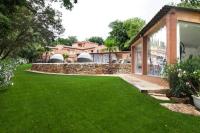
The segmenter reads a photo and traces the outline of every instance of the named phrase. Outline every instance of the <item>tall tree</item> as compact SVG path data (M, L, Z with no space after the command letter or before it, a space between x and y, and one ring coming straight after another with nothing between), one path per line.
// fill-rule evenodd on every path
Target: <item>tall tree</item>
M134 37L136 36L138 32L142 29L145 24L145 21L142 19L135 17L137 18L134 18L128 19L124 21L124 25L126 29L127 33L129 37L129 38Z
M92 37L91 37L88 39L86 40L88 41L96 43L100 45L104 44L104 39L102 37L94 36Z
M117 49L118 51L118 48L116 44L116 40L112 38L107 38L105 41L106 50L109 52L109 70L108 70L111 75L112 73L112 52L116 51Z
M110 33L109 38L112 38L116 40L116 43L119 48L119 50L129 50L130 46L131 45L130 40L136 36L138 32L142 29L145 24L145 21L143 19L137 18L130 18L132 19L128 19L124 21L120 21L118 20L111 23L110 23L109 27L111 28L111 32Z
M1 0L0 3L0 37L1 35L0 42L0 60L5 58L10 55L13 54L22 48L27 45L38 43L40 43L44 45L46 45L54 38L58 35L62 33L63 33L64 30L61 24L61 13L60 13L52 8L50 3L47 3L46 0ZM71 10L74 2L72 2L69 0L59 0L65 8ZM51 1L55 2L59 1L57 0L51 0Z
M110 34L109 38L111 38L115 40L116 42L116 44L119 48L119 50L124 50L124 45L127 40L129 40L128 34L126 29L122 21L117 20L115 21L110 23L109 26L112 30L111 31L109 34Z

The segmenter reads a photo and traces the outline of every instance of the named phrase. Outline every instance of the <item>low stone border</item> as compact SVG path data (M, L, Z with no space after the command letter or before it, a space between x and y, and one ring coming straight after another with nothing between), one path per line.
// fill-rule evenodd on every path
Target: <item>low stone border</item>
M110 74L111 72L114 74L130 74L131 72L131 64L115 64L115 63L110 66L109 64L105 64L89 63L33 63L32 66L31 70L38 71L46 72L57 73L74 74Z
M182 104L179 104L175 103L177 104L171 103L161 103L161 106L165 107L170 110L176 112L187 114L196 116L200 116L200 111L199 111L193 106L189 104L184 104L180 103Z

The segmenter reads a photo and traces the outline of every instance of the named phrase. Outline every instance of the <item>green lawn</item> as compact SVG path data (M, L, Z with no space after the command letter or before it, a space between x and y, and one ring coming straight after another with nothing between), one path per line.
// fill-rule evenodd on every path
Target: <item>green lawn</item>
M77 76L64 76L50 75L36 74L23 71L29 67L29 66L18 67L14 81L14 86L10 87L7 91L0 91L0 133L28 133L32 132L37 133L148 133L152 132L154 133L158 132L181 133L200 133L200 117L196 117L173 112L170 111L160 106L158 101L146 95L140 93L132 86L121 79L116 77L99 77Z

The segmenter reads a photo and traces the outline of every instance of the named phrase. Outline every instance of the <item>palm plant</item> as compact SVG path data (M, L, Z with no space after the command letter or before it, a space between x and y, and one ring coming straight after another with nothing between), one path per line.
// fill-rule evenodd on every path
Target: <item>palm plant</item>
M112 73L112 55L111 57L112 52L113 52L118 50L118 46L117 48L115 39L109 38L105 40L105 45L107 48L106 49L109 53L109 73Z
M47 62L48 53L52 50L47 46L44 47L45 55L45 62Z

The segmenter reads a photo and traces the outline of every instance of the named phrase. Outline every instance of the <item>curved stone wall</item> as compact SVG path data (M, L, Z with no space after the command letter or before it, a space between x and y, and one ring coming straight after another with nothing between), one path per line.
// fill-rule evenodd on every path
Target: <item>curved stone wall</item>
M60 73L71 74L109 74L109 64L104 64L86 63L51 63L33 63L32 66L31 70L39 71L44 72ZM130 74L131 72L131 64L112 64L112 65L111 69L113 74Z

